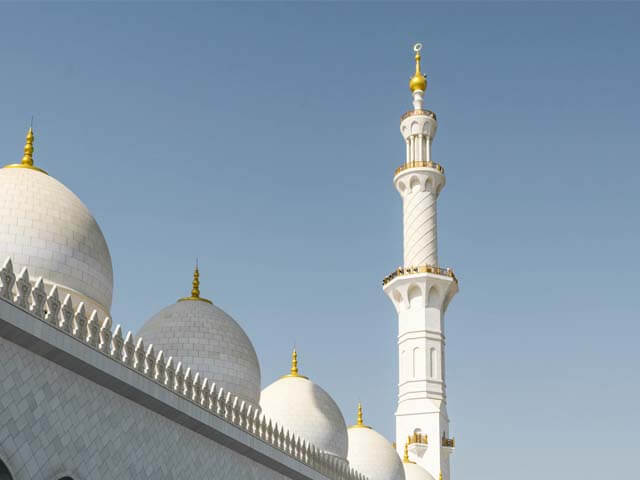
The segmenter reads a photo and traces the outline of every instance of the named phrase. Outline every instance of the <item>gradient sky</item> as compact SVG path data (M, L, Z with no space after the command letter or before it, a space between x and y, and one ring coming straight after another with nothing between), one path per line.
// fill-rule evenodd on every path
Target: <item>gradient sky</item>
M113 321L136 331L149 316L188 293L195 256L199 257L203 294L233 315L246 330L258 351L265 386L287 371L292 344L299 348L301 371L333 394L350 425L358 399L364 403L366 421L392 439L397 388L396 313L381 289L381 279L401 263L401 203L390 179L403 160L404 145L398 129L400 115L411 107L407 84L412 68L412 43L424 41L424 67L430 80L425 105L438 114L439 126L432 157L447 169L447 185L439 199L440 259L456 271L462 288L447 312L448 407L457 444L453 460L453 479L508 480L633 478L640 446L640 380L639 209L640 3L472 3L436 4L185 4L0 4L0 155L3 164L19 161L29 118L35 114L35 162L77 193L95 215L110 246L115 275Z

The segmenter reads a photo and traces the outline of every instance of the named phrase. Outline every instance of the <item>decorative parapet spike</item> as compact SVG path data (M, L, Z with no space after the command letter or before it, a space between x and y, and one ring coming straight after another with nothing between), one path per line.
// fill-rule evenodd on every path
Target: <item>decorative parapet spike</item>
M99 332L100 330L98 312L94 310L91 315L87 324L87 340L90 346L97 349L99 342Z
M135 347L133 354L134 364L134 368L138 371L144 373L145 369L145 347L142 338L138 338Z
M452 269L448 267L444 268L430 265L420 265L422 266L399 267L393 272L384 278L382 282L383 286L400 276L422 273L427 273L449 277L453 279L457 283L459 283Z
M145 353L145 374L152 379L156 379L156 354L154 349L153 344L149 344Z
M166 380L165 377L165 368L166 364L164 358L164 354L162 350L157 352L155 357L153 374L152 378L163 385L165 385Z
M30 310L35 317L42 318L44 315L44 308L47 301L47 297L44 285L44 281L42 277L40 277L36 282L34 287L31 292L33 300Z
M32 289L31 283L29 279L29 275L25 266L21 271L16 282L17 294L14 299L15 304L23 309L28 310L29 308L29 304L30 296Z
M0 280L2 283L0 290L0 297L10 301L13 303L12 299L13 293L13 289L16 277L13 271L13 265L11 259L7 258L0 272Z
M63 302L61 310L61 323L59 324L66 333L72 334L73 329L72 325L74 313L73 304L70 294L67 294Z
M84 302L81 302L78 306L73 318L73 334L79 339L86 342L87 336L87 319Z
M45 317L47 321L55 326L58 326L58 320L61 310L62 305L59 298L58 290L56 285L54 285L49 294L47 298L47 305L48 311Z
M288 431L264 415L258 406L249 404L205 378L180 363L176 366L172 356L166 360L162 351L155 352L152 344L145 349L143 338L137 338L129 331L124 339L121 326L117 325L112 332L112 319L108 316L101 320L97 311L92 311L88 318L82 302L75 310L70 295L66 296L64 302L60 302L57 286L53 286L47 296L43 281L40 277L32 288L27 269L22 269L17 282L11 260L7 259L0 270L0 297L5 301L23 310L32 317L53 327L79 342L139 374L222 419L327 477L332 480L367 480L366 477L309 443L294 432Z
M103 321L100 330L100 341L99 350L110 355L111 349L112 334L111 329L111 317L106 317Z

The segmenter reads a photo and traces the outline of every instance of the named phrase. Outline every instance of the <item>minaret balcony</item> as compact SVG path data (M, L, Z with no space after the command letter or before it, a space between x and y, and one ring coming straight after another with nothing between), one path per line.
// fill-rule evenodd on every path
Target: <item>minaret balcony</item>
M413 161L415 162L406 163L397 168L394 173L394 177L400 173L408 169L417 168L429 168L437 171L444 176L444 167L437 163L430 161Z
M408 437L408 450L416 456L422 458L426 452L428 447L428 438L426 434L416 433Z
M443 435L441 439L441 446L443 451L448 454L452 454L455 448L455 437L449 438Z
M383 287L396 278L403 276L423 273L427 273L452 278L457 285L458 281L453 271L450 267L445 268L428 265L422 265L420 266L400 267L383 279L382 283Z
M426 116L432 118L433 120L437 120L436 115L435 113L429 110L423 109L420 109L416 110L412 110L408 111L401 116L401 121L405 120L407 118L414 116Z

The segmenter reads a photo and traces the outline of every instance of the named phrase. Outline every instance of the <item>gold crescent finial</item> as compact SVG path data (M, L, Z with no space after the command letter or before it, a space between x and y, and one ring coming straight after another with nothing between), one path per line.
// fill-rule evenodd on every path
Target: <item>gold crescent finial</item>
M26 138L26 142L23 151L24 153L20 163L7 165L3 168L25 168L41 172L47 174L47 172L39 168L34 166L33 157L34 145L34 133L32 128L30 127L27 133Z
M416 43L413 48L415 55L415 67L416 69L414 74L411 78L409 84L411 91L413 92L417 90L425 91L427 86L426 77L422 74L421 69L420 61L421 57L420 51L422 50L422 43Z
M191 300L207 302L207 303L212 304L210 300L200 297L200 293L199 284L200 286L199 275L198 263L196 259L196 264L195 269L193 275L191 295L190 297L184 297L179 299L178 301L187 301Z

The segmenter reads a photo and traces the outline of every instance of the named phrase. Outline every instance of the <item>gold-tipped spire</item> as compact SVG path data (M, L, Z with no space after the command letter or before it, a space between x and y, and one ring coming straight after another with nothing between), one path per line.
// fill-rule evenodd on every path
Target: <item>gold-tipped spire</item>
M290 377L296 377L305 379L309 378L299 374L298 367L297 352L295 348L294 348L292 352L291 361L291 366L290 373L284 376L283 378Z
M192 286L191 296L195 298L199 298L200 296L199 283L199 271L196 263L196 268L195 268L193 277Z
M372 428L368 425L365 425L363 420L362 419L362 405L359 401L358 404L358 416L355 425L352 425L348 428Z
M199 278L199 271L197 262L196 260L196 265L193 276L191 295L190 297L184 297L179 299L178 301L186 301L193 300L206 302L212 304L210 300L200 297L200 291L199 287L200 283Z
M33 157L33 153L34 149L33 145L34 141L34 136L33 129L30 127L27 133L26 138L26 142L24 148L24 154L22 158L21 163L17 164L10 164L5 166L4 168L25 168L41 172L47 174L47 172L39 168L34 166Z
M421 58L420 52L422 48L422 43L416 43L413 48L415 55L416 68L415 73L410 79L409 86L412 92L418 90L425 91L427 87L427 82L426 77L422 74L420 62Z
M414 462L410 461L409 458L408 450L409 442L406 442L404 448L403 463L413 464Z
M362 406L360 402L358 403L357 412L357 420L356 424L351 426L350 428L371 428L371 427L364 424L363 419L363 415Z
M443 480L442 472L440 472L439 476L439 480Z
M26 143L24 149L24 154L21 162L23 166L24 165L33 166L33 153L34 149L33 146L34 138L33 129L29 128L26 138Z

